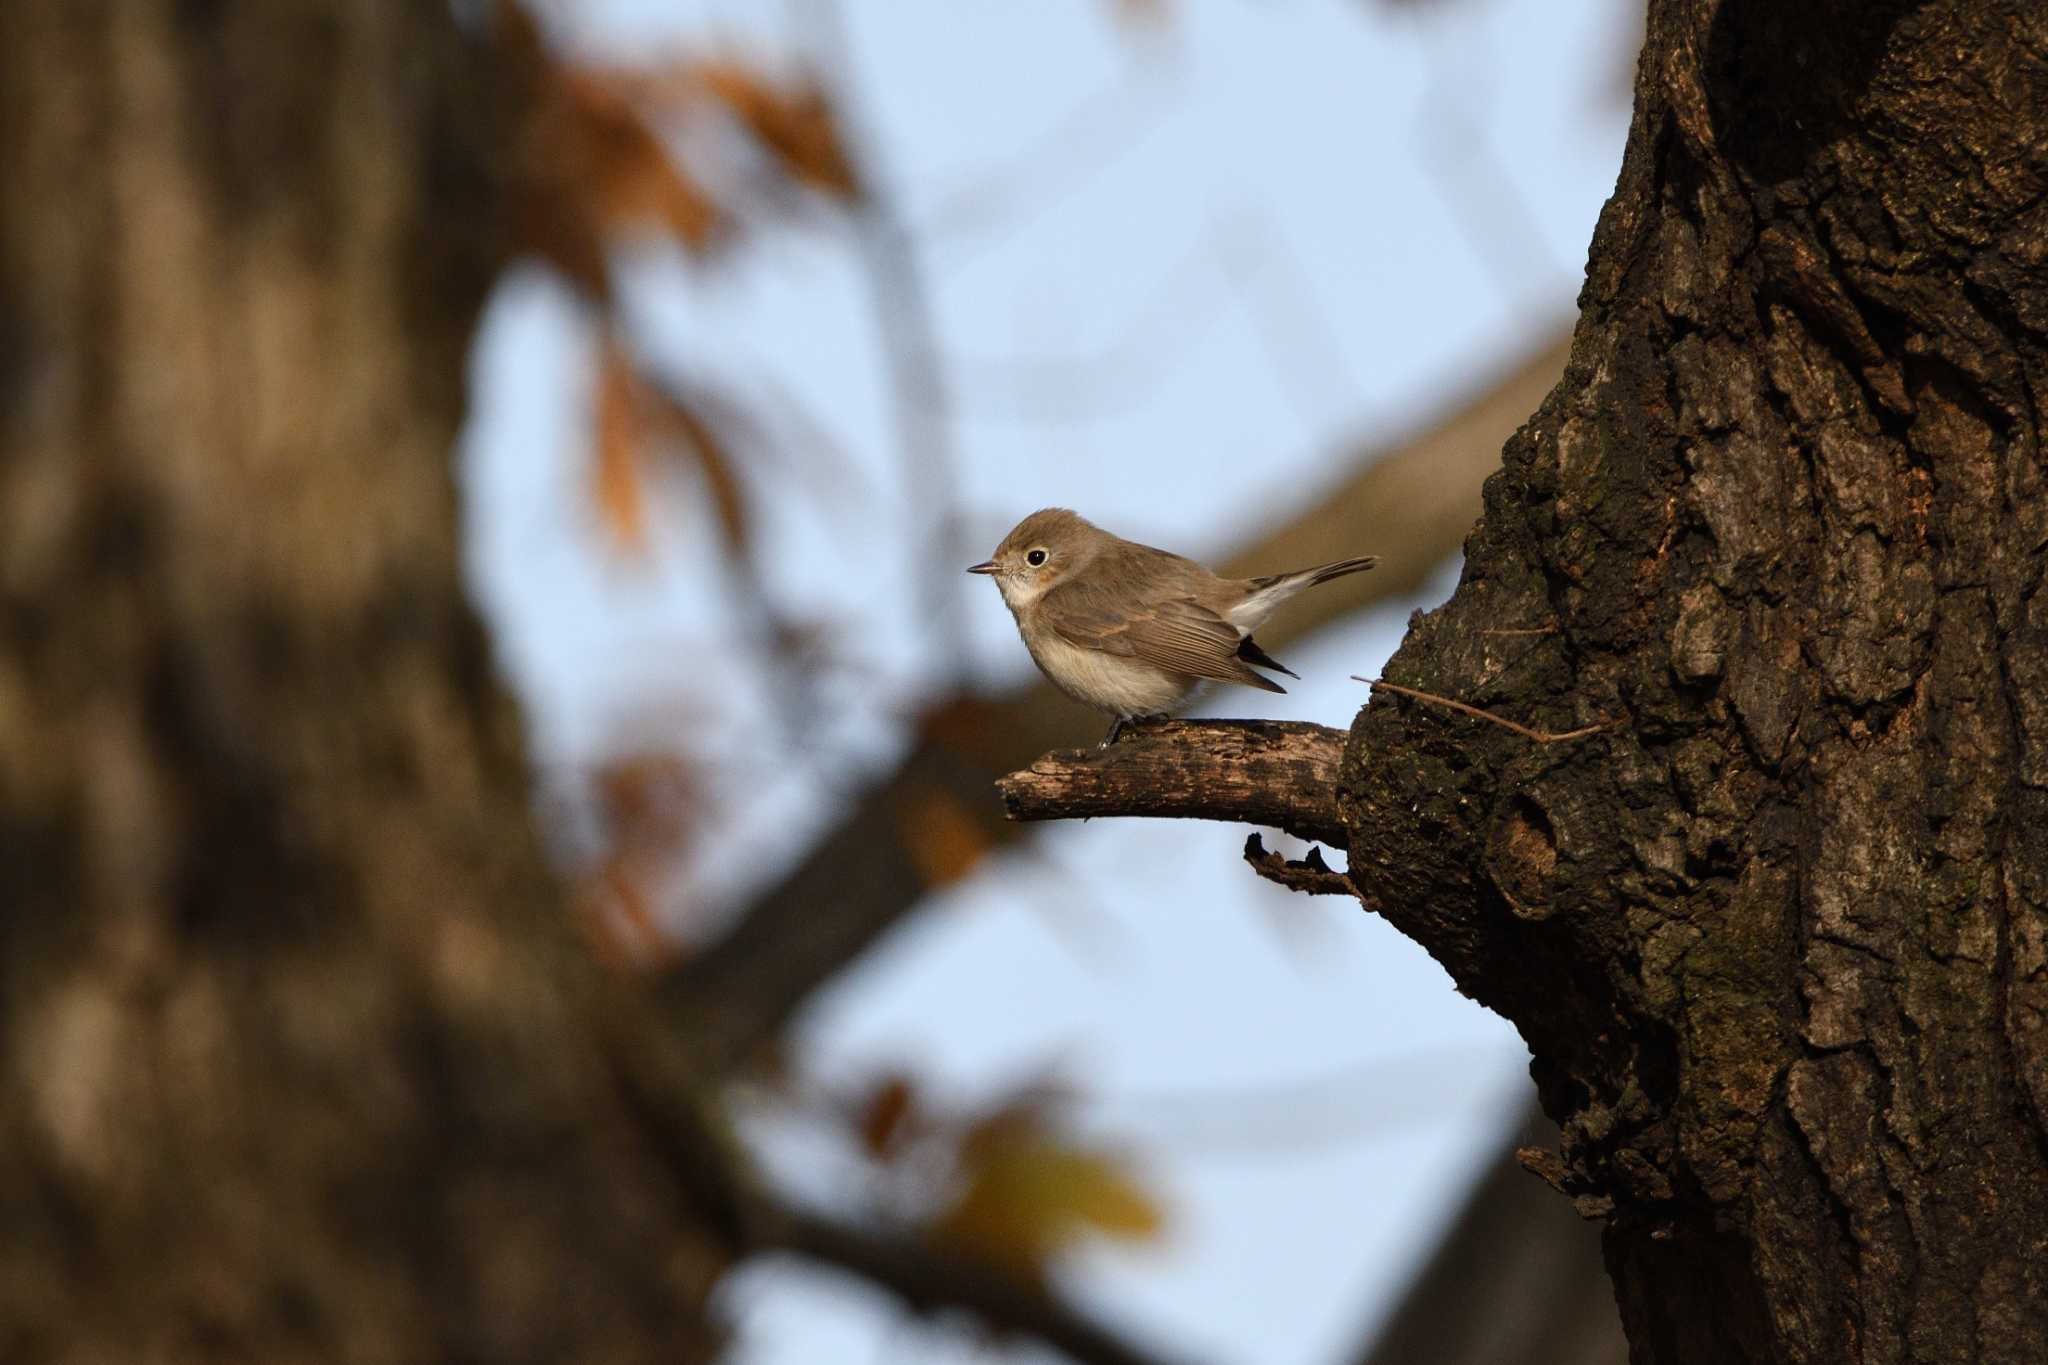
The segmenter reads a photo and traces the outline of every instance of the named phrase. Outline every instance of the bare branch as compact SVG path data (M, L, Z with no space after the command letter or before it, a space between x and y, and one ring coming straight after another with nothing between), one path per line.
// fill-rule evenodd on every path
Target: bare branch
M958 535L958 459L952 427L953 398L920 249L882 169L879 139L863 116L850 73L856 69L841 7L837 0L815 0L804 7L811 40L824 50L821 69L838 73L835 99L843 122L856 129L860 180L866 191L855 207L855 224L862 267L883 357L896 440L903 453L920 527L908 540L914 556L911 581L923 585L926 624L956 667L964 659L963 594L952 578L927 572L929 556L946 561L964 557Z
M861 1230L824 1217L786 1209L760 1226L764 1239L756 1249L785 1251L850 1272L891 1292L916 1311L959 1309L973 1314L997 1334L1027 1336L1051 1345L1082 1365L1167 1365L1164 1358L1144 1352L1063 1299L954 1251L942 1253L910 1237Z
M1306 722L1228 721L1171 721L1138 725L1122 742L1101 749L1055 751L997 781L1010 819L1023 821L1120 816L1211 819L1276 827L1303 838L1342 845L1346 834L1335 803L1336 780L1346 732Z

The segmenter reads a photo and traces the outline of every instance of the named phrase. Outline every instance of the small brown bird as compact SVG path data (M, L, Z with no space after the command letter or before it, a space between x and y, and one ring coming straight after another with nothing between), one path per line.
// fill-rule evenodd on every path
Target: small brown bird
M1246 579L1226 579L1179 555L1121 539L1062 507L1034 511L1007 534L992 558L966 570L993 577L1037 666L1064 693L1115 717L1104 746L1114 742L1125 723L1173 711L1208 681L1233 682L1281 693L1286 689L1253 669L1252 665L1299 677L1265 653L1251 636L1279 604L1305 588L1374 566L1373 556L1347 559L1293 572Z

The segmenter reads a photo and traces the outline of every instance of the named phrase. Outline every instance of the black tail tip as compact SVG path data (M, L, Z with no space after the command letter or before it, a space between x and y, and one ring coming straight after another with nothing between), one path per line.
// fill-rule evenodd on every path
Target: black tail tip
M1299 681L1299 675L1274 659L1261 648L1249 634L1240 641L1237 651L1237 656L1246 663L1281 673ZM1275 690L1285 691L1276 684L1273 684Z

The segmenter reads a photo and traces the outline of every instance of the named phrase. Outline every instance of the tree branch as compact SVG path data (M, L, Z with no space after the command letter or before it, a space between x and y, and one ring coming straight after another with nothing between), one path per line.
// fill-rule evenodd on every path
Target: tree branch
M1045 1291L957 1253L940 1252L912 1238L860 1230L825 1217L785 1208L761 1222L755 1250L783 1250L851 1273L898 1296L908 1307L921 1312L956 1308L971 1313L999 1335L1024 1335L1051 1345L1082 1365L1166 1365L1165 1359L1142 1351L1073 1305Z
M1003 698L957 701L926 718L918 742L895 771L878 777L847 805L845 815L778 884L766 890L726 937L673 968L658 988L677 1025L707 1072L728 1070L777 1033L811 992L898 923L929 888L906 841L920 836L905 812L929 807L935 792L974 817L989 816L979 831L993 842L1017 837L1020 827L998 819L986 796L989 781L1087 729L1073 704L1045 683ZM1410 593L1463 541L1478 513L1480 484L1498 465L1501 446L1557 381L1564 365L1569 335L1558 334L1511 369L1452 404L1435 423L1389 445L1362 442L1347 456L1332 457L1354 471L1314 493L1300 517L1245 547L1218 567L1225 575L1246 576L1289 564L1335 560L1369 547L1382 557L1379 570L1338 580L1291 603L1261 630L1269 647L1370 604Z
M596 1006L618 1099L650 1149L669 1172L691 1218L713 1231L730 1260L774 1252L791 1253L856 1275L900 1298L914 1312L958 1310L976 1317L997 1336L1029 1336L1054 1347L1082 1365L1166 1365L1052 1292L956 1250L935 1248L909 1233L877 1231L794 1206L768 1187L704 1089L693 1080L687 1057L627 1000L603 1000Z
M1022 821L1120 816L1208 819L1271 826L1302 838L1342 845L1346 835L1336 807L1335 786L1346 737L1342 731L1305 722L1231 721L1171 721L1141 725L1126 739L1105 749L1055 751L997 781L1009 818Z

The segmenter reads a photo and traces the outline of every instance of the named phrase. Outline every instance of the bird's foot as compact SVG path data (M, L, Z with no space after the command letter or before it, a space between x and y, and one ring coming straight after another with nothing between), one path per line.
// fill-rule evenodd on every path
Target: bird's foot
M1103 740L1098 744L1098 749L1105 750L1116 743L1121 733L1128 728L1133 730L1166 720L1167 716L1162 714L1140 717L1117 717Z

